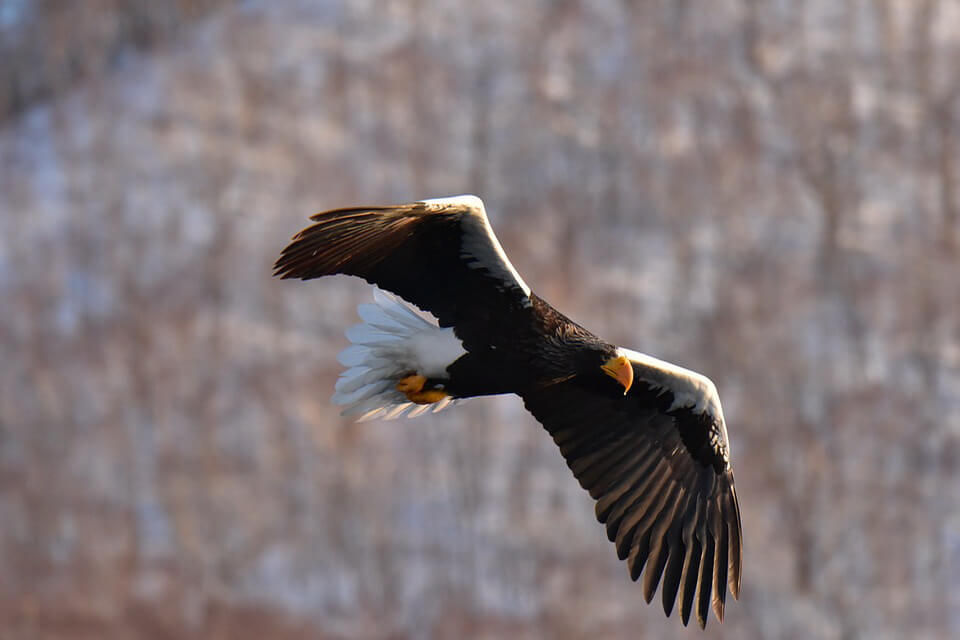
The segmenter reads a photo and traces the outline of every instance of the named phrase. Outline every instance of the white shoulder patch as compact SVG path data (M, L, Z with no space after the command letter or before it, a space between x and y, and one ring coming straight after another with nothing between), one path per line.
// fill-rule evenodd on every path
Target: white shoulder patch
M478 196L468 194L462 195L429 199L420 201L425 204L442 208L455 207L465 207L478 210L483 211L484 207L482 200Z
M687 406L696 412L707 412L717 419L720 424L724 424L723 414L718 393L712 381L706 376L645 354L619 347L617 352L627 357L635 366L635 376L654 386L671 391L675 398L670 410Z
M468 214L463 217L461 222L464 233L462 240L462 255L468 259L468 265L472 268L485 268L493 275L508 283L514 284L522 290L525 296L530 296L531 290L513 266L495 235L486 216L482 200L475 195L462 195L458 196L432 199L421 201L432 208L440 210L451 208L463 208L468 210Z

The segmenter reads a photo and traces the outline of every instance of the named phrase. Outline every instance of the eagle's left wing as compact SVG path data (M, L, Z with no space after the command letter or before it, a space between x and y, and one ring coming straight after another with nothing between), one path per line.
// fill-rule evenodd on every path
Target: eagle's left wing
M635 361L638 378L626 395L611 394L609 388L597 388L576 377L523 395L525 405L550 433L580 484L595 498L598 521L605 523L609 539L615 543L619 558L627 560L631 578L637 581L645 567L642 592L649 603L662 577L662 596L665 613L670 615L679 592L682 621L686 625L695 602L698 623L704 627L711 602L717 618L722 621L727 587L738 598L741 575L741 525L733 475L729 465L725 429L705 413L699 413L686 406L674 407L674 394L639 377L649 374Z

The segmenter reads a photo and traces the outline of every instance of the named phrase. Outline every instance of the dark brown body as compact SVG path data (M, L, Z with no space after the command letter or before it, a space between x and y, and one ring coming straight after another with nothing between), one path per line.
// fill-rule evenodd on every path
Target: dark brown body
M444 384L447 391L455 397L466 397L512 393L523 395L553 383L583 374L595 376L599 366L615 352L616 348L570 320L532 292L529 306L514 308L501 317L490 317L487 322L488 330L488 344L480 346L476 345L448 368L450 381L434 381ZM615 382L609 381L611 389L615 389Z

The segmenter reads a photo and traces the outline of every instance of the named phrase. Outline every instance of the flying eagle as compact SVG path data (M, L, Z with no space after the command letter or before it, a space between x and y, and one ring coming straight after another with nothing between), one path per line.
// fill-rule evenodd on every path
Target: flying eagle
M375 288L375 302L357 308L364 323L346 332L352 343L338 358L348 368L337 382L334 401L349 406L344 413L366 419L414 415L443 408L461 398L514 392L549 432L581 486L596 500L596 514L635 581L643 574L643 596L649 604L660 583L664 612L669 616L676 602L685 626L693 610L701 627L705 626L709 606L722 622L727 588L738 599L741 579L741 526L726 428L717 391L708 377L605 341L564 316L530 290L508 259L488 222L481 199L467 195L392 206L337 209L313 215L314 224L296 235L276 262L274 275L305 280L336 274L355 275L400 297L389 296Z

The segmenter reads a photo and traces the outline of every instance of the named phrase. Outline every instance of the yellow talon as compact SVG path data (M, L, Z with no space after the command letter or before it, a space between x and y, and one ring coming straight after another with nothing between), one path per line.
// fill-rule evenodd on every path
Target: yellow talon
M411 402L418 404L431 404L441 400L449 395L444 391L440 389L431 389L423 390L428 378L418 374L413 374L400 379L396 384L395 388L406 395L407 399Z
M404 377L397 382L395 388L399 391L408 395L412 393L417 393L421 391L427 380L427 378L421 375L415 374Z
M449 395L444 390L425 390L427 391L411 392L405 393L408 400L417 404L431 404L440 401Z

